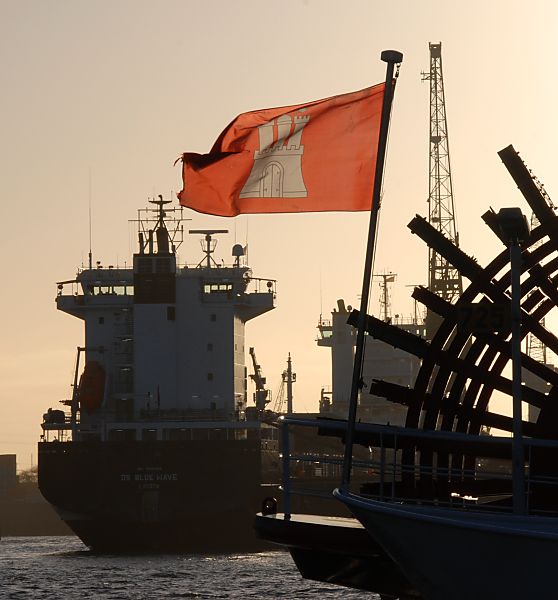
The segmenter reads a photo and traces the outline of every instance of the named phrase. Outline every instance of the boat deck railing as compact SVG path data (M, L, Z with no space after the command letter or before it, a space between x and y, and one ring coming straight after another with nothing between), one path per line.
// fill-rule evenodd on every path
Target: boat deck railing
M115 418L111 411L99 411L94 419L89 419L85 422L81 421L79 410L73 421L71 415L60 410L53 412L51 408L50 413L45 414L41 427L43 431L40 440L44 442L79 441L193 441L229 441L260 440L264 448L277 449L278 430L274 424L259 420L236 420L200 418L196 420L185 418L163 419L156 414L152 415L153 419L149 420L145 415L140 419L125 420Z
M369 442L368 454L363 451L359 457L353 457L352 465L351 488L358 488L358 493L372 498L396 502L409 501L410 497L401 495L403 482L414 484L415 490L422 488L423 494L414 498L418 503L482 508L499 511L508 510L512 489L511 460L511 437L476 435L455 432L422 430L368 423L357 423L355 427L356 438L363 447ZM346 428L346 421L327 419L299 419L295 417L280 417L283 511L290 518L293 496L309 496L335 501L332 492L335 487L340 487L343 458L342 453L315 452L311 453L290 451L298 429L319 431L321 435L343 439ZM528 509L533 492L543 490L547 497L558 498L558 476L543 473L541 468L532 468L534 455L554 450L558 458L558 441L541 439L525 438L525 495ZM420 463L420 450L413 452L414 462L408 464L402 463L403 451L412 447L426 449L439 457L450 455L461 457L461 467L437 465L435 459L431 465ZM531 512L556 514L557 508L531 506ZM476 457L474 468L465 468L463 460L464 455ZM468 493L464 490L482 491L486 483L492 484L492 491L485 493ZM433 490L444 489L446 493L428 493L423 489L429 485ZM323 485L316 485L320 480Z

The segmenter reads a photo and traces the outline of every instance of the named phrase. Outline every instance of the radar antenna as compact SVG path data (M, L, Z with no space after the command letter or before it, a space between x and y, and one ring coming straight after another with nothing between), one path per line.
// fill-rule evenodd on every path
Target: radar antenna
M183 206L169 208L165 206L173 202L169 200L164 200L161 194L157 198L148 198L149 205L154 205L154 209L150 207L139 209L137 219L129 221L138 225L139 254L143 254L147 251L150 255L154 253L154 238L157 242L157 252L162 254L175 253L183 242L184 236L184 229L182 222L189 219L183 219Z
M197 268L201 267L205 261L206 268L211 268L212 264L216 267L218 267L218 265L212 257L212 255L218 242L211 237L216 234L225 234L229 232L228 230L189 230L189 234L199 234L204 235L204 238L200 241L205 257L198 263Z

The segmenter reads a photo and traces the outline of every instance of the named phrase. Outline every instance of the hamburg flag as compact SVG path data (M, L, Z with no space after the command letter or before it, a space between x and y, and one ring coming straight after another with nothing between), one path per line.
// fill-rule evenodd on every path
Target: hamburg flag
M208 154L185 153L181 158L183 163L183 189L178 195L181 204L199 212L221 216L233 216L243 213L273 213L335 211L365 211L371 209L373 185L385 83L361 90L299 105L259 110L241 114L223 131Z

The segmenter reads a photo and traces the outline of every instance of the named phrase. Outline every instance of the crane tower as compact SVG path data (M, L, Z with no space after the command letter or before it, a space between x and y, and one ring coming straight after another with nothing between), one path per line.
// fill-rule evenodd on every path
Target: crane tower
M442 66L441 43L430 43L430 71L422 74L422 81L430 81L429 195L428 199L430 224L457 246L459 242L455 215L450 161ZM458 270L431 248L429 248L428 286L431 291L450 303L462 294L462 279ZM439 317L429 311L426 318L426 324L429 337L435 332L439 323Z
M526 337L526 354L535 360L541 363L554 371L558 371L557 367L550 362L551 359L550 352L547 348L546 344L530 331L529 331ZM522 369L522 382L527 385L543 393L548 394L548 383L542 379L535 376L528 370ZM529 172L539 192L551 209L555 212L556 208L545 189L544 186L530 169ZM527 417L530 422L537 422L540 412L540 408L528 405L528 412ZM539 226L540 222L534 211L531 216L530 225L531 230ZM532 249L539 248L545 242L543 238L532 244ZM540 319L540 324L545 328L545 318ZM533 291L530 296L537 292Z

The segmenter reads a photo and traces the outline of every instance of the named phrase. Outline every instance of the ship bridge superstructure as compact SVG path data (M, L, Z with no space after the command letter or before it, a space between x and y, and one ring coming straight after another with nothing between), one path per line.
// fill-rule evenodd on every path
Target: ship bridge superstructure
M214 260L216 235L228 233L224 230L190 230L190 235L202 235L203 259L191 264L178 264L176 250L183 241L182 208L168 208L169 202L160 197L138 213L138 248L131 267L103 267L100 263L79 271L75 279L58 283L57 309L84 320L85 344L78 348L72 397L64 403L70 406L71 414L65 419L74 439L185 439L197 435L192 431L223 429L225 436L238 434L233 430L246 431L247 371L245 360L245 323L275 308L276 284L275 280L255 278L245 261L244 250L238 243L233 248L231 265ZM61 429L60 411L52 411L43 424L45 431Z
M393 425L402 425L405 418L405 411L399 406L387 402L382 398L369 393L372 382L381 373L384 380L403 386L412 386L420 367L420 360L380 340L368 339L362 373L364 392L359 395L359 418L376 423L389 423ZM346 306L344 300L340 299L331 314L331 319L319 318L317 346L331 348L332 380L332 388L330 392L322 390L322 399L320 403L320 412L342 418L346 418L348 407L356 338L355 329L347 321L352 310L351 306ZM425 337L426 333L425 325L417 319L404 320L398 315L392 321L399 328L414 335ZM391 316L386 315L383 322L392 322Z

